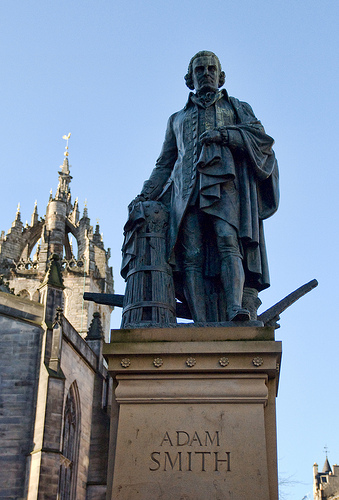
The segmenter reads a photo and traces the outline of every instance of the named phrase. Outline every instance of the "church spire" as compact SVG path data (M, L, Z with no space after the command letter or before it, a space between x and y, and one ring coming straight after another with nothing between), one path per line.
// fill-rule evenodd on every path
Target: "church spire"
M71 133L66 136L65 134L63 137L67 142L65 149L64 155L65 157L63 163L60 167L59 176L59 182L55 197L56 200L60 200L70 202L70 190L69 185L71 181L72 177L70 174L69 163L68 158L69 154L68 149L68 143Z

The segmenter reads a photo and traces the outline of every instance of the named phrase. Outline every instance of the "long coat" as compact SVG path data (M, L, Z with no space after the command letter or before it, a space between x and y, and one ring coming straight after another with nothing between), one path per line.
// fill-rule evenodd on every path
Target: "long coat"
M277 210L279 200L278 177L278 167L272 147L274 140L267 135L248 104L232 97L228 97L227 92L223 90L214 104L216 111L216 127L226 127L229 132L230 146L233 155L239 193L240 219L237 229L243 251L245 272L247 285L255 287L259 290L270 286L262 222ZM145 196L163 201L170 211L170 220L168 241L169 261L175 262L176 250L180 236L180 228L194 191L197 174L197 166L200 150L198 131L198 108L191 93L185 108L169 117L163 148L149 180L145 182L142 192ZM226 110L230 103L233 107L237 122L230 126ZM238 146L231 142L237 135L241 138Z

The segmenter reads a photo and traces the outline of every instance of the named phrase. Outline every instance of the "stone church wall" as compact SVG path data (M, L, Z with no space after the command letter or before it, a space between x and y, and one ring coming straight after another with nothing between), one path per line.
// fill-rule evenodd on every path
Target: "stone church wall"
M1 298L0 315L0 461L0 472L1 498L25 499L26 472L33 446L33 430L41 345L41 340L43 332L42 328L33 321L24 320L22 316L37 318L43 310L43 306L0 292Z
M86 500L86 489L88 472L90 441L91 435L92 413L93 390L94 384L94 371L69 343L64 338L62 348L61 368L66 378L65 383L65 388L64 399L66 399L71 384L76 381L78 386L80 401L80 415L81 427L79 453L77 472L77 492L76 496L77 500Z

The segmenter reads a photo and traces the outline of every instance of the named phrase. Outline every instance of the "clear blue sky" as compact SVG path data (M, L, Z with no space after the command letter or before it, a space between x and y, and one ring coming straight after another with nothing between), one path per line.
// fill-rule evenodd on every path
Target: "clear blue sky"
M321 468L325 458L323 447L328 444L330 463L339 462L339 438L337 422L339 407L337 384L338 372L338 182L338 75L339 1L286 0L190 1L52 0L2 0L0 4L1 102L1 167L0 229L8 230L15 215L17 203L21 203L23 221L30 218L36 198L40 215L44 216L50 188L55 194L58 167L63 161L64 142L61 135L71 132L70 149L73 201L77 195L82 209L86 198L93 225L99 217L106 247L111 247L116 293L124 293L124 284L119 275L122 228L126 218L128 204L140 190L154 165L162 144L167 118L185 104L188 92L183 79L190 57L199 50L212 50L218 54L226 74L226 87L231 95L250 103L269 134L273 136L281 174L281 204L279 212L265 225L272 286L261 295L264 310L302 284L315 277L319 280L319 287L283 313L277 339L283 340L283 357L278 402L279 475L297 482L281 490L286 499L300 500L312 491L312 463L317 460ZM119 327L121 310L113 312L112 327Z

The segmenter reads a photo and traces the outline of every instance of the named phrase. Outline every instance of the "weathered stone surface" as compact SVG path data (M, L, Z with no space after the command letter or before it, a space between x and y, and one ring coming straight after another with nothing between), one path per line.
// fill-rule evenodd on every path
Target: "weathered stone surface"
M137 342L137 332L113 332L111 344L103 346L109 370L116 380L115 400L119 406L119 416L116 445L110 448L110 453L115 459L112 491L108 491L108 498L125 500L159 498L166 500L215 498L224 499L277 500L277 480L275 402L278 380L277 363L280 363L281 345L273 340L266 340L268 335L273 339L273 329L264 329L260 338L260 328L201 328L195 340L189 328L174 329L176 338L171 340L169 333L172 329L159 329L155 336L153 330L140 330L142 338ZM244 340L234 341L234 334L239 338L239 332L244 336Z
M65 402L71 386L77 385L79 408L77 416L80 426L78 454L74 466L76 499L86 500L87 490L91 492L91 498L104 498L106 487L107 455L108 451L109 417L107 413L107 371L103 365L100 348L98 357L59 310L57 322L49 330L43 321L44 305L26 299L0 292L0 412L0 497L34 500L41 498L57 499L60 494L60 472L63 461L63 434L65 426ZM104 342L95 340L91 342Z
M41 305L32 303L11 295L1 293L1 299L5 299L2 305L0 317L0 442L0 498L24 498L27 457L33 449L33 423L36 399L36 387L37 383L41 341L43 330L36 323L43 310ZM20 313L17 318L13 317L21 307Z

